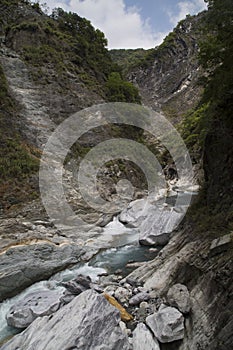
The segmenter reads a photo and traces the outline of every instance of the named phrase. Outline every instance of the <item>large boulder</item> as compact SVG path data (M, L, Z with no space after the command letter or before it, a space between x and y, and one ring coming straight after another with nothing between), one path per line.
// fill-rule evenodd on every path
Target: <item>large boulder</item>
M140 227L140 239L139 237L140 244L150 246L164 245L168 243L171 233L176 227L182 218L184 213L178 212L173 208L167 207L160 208L155 206L154 209L143 222Z
M170 306L173 306L179 309L180 312L185 313L183 314L189 313L191 306L191 304L189 292L186 286L182 284L174 284L169 290L167 294L167 300Z
M156 338L162 343L167 343L183 339L184 337L184 318L182 314L175 308L167 306L162 304L157 312L151 315L146 318L146 322L149 327L152 331Z
M159 344L157 340L152 334L145 324L141 323L139 323L133 333L133 350L160 350L160 348Z
M148 199L139 199L134 201L133 201L123 210L119 216L119 220L123 223L133 227L137 227L147 218L149 209L153 206L149 203Z
M62 293L57 291L51 291L41 291L33 292L29 294L12 306L6 316L7 321L8 325L17 328L25 328L29 326L36 318L42 316L49 315L57 311L60 307L62 303L61 301Z
M186 210L185 205L179 205L179 208L175 208L167 204L164 204L167 192L166 190L160 190L159 193L149 197L145 199L136 200L130 203L127 208L124 209L119 216L120 221L133 227L138 227L140 232L139 240L142 245L153 246L159 245L163 245L167 244L170 238L170 234L177 226L183 217Z
M0 255L0 301L15 295L19 293L22 290L36 282L47 279L57 272L64 269L69 266L78 262L83 251L77 244L65 244L60 246L47 242L42 242L37 244L24 245L12 247L10 248Z
M130 346L127 337L122 331L119 325L120 321L120 315L118 310L109 304L107 300L101 295L92 290L87 290L78 296L69 303L52 315L38 318L25 330L21 334L17 335L4 345L0 350L12 350L19 349L30 350L34 349L39 350L69 350L67 349L97 350L101 349L106 350L129 350Z

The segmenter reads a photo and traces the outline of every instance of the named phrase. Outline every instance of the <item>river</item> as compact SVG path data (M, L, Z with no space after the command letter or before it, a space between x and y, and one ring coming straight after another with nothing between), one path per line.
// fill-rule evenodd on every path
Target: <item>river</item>
M139 228L127 227L119 221L118 217L114 217L112 222L109 223L104 229L102 234L105 235L111 236L111 248L107 249L101 249L91 260L86 263L81 262L68 269L54 275L49 280L36 283L29 287L19 294L12 298L4 300L0 306L0 344L13 335L18 333L21 331L8 326L5 317L11 306L31 292L39 291L56 290L62 293L65 289L61 284L62 282L70 280L79 274L82 274L91 277L92 281L98 281L99 276L105 274L113 274L118 270L120 274L124 277L130 273L135 267L128 266L128 262L141 262L151 260L155 258L161 248L156 249L152 249L149 247L139 245ZM167 197L166 202L168 206L173 207L176 200L176 196L170 196L172 197ZM184 192L184 203L187 194Z

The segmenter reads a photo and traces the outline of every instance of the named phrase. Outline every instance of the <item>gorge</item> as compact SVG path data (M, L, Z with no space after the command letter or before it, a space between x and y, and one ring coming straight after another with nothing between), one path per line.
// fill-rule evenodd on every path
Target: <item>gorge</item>
M44 14L40 7L27 1L0 0L0 199L0 350L13 350L129 349L138 350L161 349L197 350L206 349L230 350L233 343L232 291L233 223L232 206L233 184L232 63L233 6L230 0L208 0L209 10L194 16L189 16L178 24L159 47L149 50L107 50L104 34L97 30L85 19L60 9L54 10L51 16ZM40 193L39 168L44 148L50 137L64 121L77 112L94 126L80 137L72 146L65 159L61 174L66 201L79 221L71 217L57 224L46 211ZM97 145L112 140L122 139L145 146L155 155L159 163L156 174L164 180L150 193L144 172L128 158L115 157L105 161L98 173L96 186L102 199L110 205L109 213L91 208L77 187L77 169ZM182 137L189 152L193 176L180 176L179 162L186 164L187 159L173 159L171 149L179 150L177 142L168 150L159 137L153 137L153 129L140 128L133 118L146 118L147 113L155 118L156 113L164 115ZM105 105L111 106L112 115L119 113L123 123L96 124L104 117ZM55 173L51 193L53 200L61 200L57 195L59 184ZM119 198L125 204L120 211L114 207ZM62 218L65 213L61 207L56 216ZM131 115L133 123L125 123ZM59 142L67 142L60 137ZM130 107L123 109L128 102Z

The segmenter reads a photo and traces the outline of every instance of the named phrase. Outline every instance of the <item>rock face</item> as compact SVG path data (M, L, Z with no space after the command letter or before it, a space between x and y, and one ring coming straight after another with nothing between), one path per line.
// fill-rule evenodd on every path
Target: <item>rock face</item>
M175 229L183 216L182 212L178 212L170 208L159 208L148 215L147 219L143 222L140 228L140 243L144 245L150 245L154 246L159 245L164 245L168 243L170 236L171 232Z
M160 348L159 344L155 337L153 337L153 336L149 329L143 323L139 323L133 333L133 350L159 350Z
M141 223L145 220L148 215L148 211L151 206L147 200L143 199L139 199L130 203L128 207L123 210L119 216L119 220L123 223L133 227L139 227Z
M190 297L189 292L186 286L181 284L176 284L169 289L167 296L167 300L169 304L170 305L176 307L180 312L185 314L188 313L189 313L191 306L190 301Z
M197 81L201 74L201 69L197 58L198 50L198 46L197 42L201 34L200 26L205 15L202 13L197 16L189 17L179 23L172 33L167 37L162 45L150 51L146 59L136 66L130 69L129 78L139 89L145 104L153 109L163 108L168 115L176 120L183 113L194 106L198 101L200 96L201 90L197 85Z
M123 210L119 217L120 221L133 227L138 227L140 232L139 242L143 245L153 246L160 245L164 245L168 243L171 233L181 220L183 216L184 207L180 206L179 208L175 209L169 206L164 207L159 201L160 195L156 199L156 194L154 198L148 199L142 199L131 202L127 208Z
M182 314L175 308L166 306L167 305L162 304L159 309L158 312L152 315L148 316L146 320L147 324L150 328L154 334L157 339L162 343L167 343L182 339L184 338L184 319Z
M77 263L81 255L82 251L78 245L68 245L58 246L44 241L43 243L27 245L17 246L10 248L4 253L0 255L0 302L4 299L17 294L22 290L35 282L42 280L47 279L57 272L65 268L71 264Z
M232 234L225 235L222 237L216 239L212 241L210 248L210 256L213 256L224 252L228 250L228 248L233 247L233 234L231 233Z
M233 288L233 280L232 249L230 245L224 247L224 252L218 254L211 257L211 251L210 249L213 238L212 234L208 235L206 232L198 236L192 232L192 229L185 229L172 237L169 242L155 259L134 271L127 277L139 282L144 283L147 289L152 289L150 295L154 297L162 296L165 297L169 289L175 284L179 283L187 286L190 295L192 310L185 322L185 336L181 344L177 347L179 350L194 349L228 350L232 346L233 340L233 336L231 331L233 323L232 313L228 311L233 309L233 302L232 298Z
M8 325L18 328L25 328L29 326L37 317L41 317L47 315L49 315L57 311L61 305L61 293L54 291L42 291L36 292L31 293L14 305L11 308L6 316Z
M93 291L89 290L79 295L69 304L65 306L52 315L37 319L22 333L16 336L1 348L3 350L23 349L28 350L34 349L39 350L69 350L74 349L91 350L128 350L130 347L126 336L122 331L119 325L120 319L119 313L114 307L109 304L103 296L99 295Z

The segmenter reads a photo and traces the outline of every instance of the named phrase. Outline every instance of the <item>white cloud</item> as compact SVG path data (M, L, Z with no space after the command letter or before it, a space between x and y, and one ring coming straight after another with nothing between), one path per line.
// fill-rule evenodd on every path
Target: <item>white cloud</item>
M137 48L142 47L146 49L154 47L162 42L167 33L157 32L153 31L149 21L149 19L143 20L139 9L135 7L131 7L127 8L123 0L62 0L58 1L52 0L47 0L46 2L50 9L57 7L61 7L65 10L75 12L91 21L95 28L98 28L103 31L108 41L108 48Z
M178 2L177 6L179 12L175 14L175 13L169 11L168 14L170 19L170 23L176 26L179 21L185 18L187 14L194 15L192 14L196 14L206 9L207 9L207 4L203 1L205 0L192 0L190 1L182 1Z

